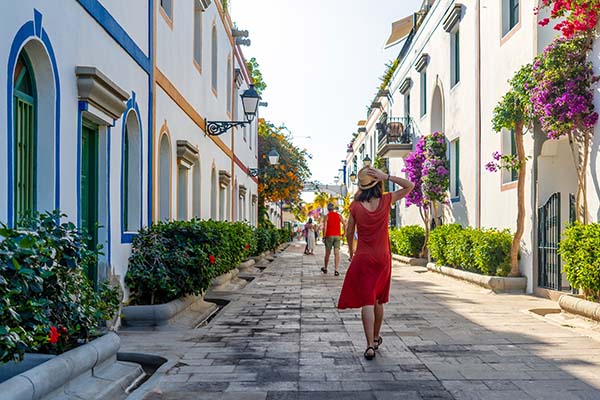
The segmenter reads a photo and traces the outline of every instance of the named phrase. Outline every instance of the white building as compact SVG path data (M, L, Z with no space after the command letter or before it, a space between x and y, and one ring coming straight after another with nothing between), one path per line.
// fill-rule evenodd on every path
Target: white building
M133 238L140 228L160 219L188 219L195 217L256 222L257 183L247 169L257 165L256 122L219 137L205 136L205 120L242 120L239 94L249 86L250 78L228 14L219 1L203 0L64 0L59 7L48 2L24 0L3 8L0 27L0 73L9 79L1 81L0 120L7 125L0 132L0 151L4 153L4 167L0 169L0 220L13 227L22 213L60 209L72 221L92 234L94 244L104 247L97 269L89 272L91 279L105 279L112 274L124 279Z
M399 174L404 166L403 158L412 150L418 137L436 131L444 132L448 140L448 156L451 170L450 205L444 209L444 221L459 223L464 226L508 228L515 231L517 208L516 175L509 172L491 173L483 169L494 151L517 154L511 132L494 133L491 122L494 108L508 88L507 80L523 65L530 62L552 39L556 32L549 27L541 27L536 23L545 15L535 16L533 10L537 1L502 0L494 2L439 0L425 0L419 12L394 23L388 45L400 44L398 51L399 64L386 90L380 92L371 105L367 120L360 122L359 133L347 156L348 174L360 167L364 155L379 156L388 159L390 170ZM537 129L525 135L525 152L532 157L527 164L526 181L526 219L520 259L520 272L528 278L528 291L552 295L553 291L569 290L568 283L560 270L556 248L560 233L569 222L572 209L570 198L576 191L576 176L567 140L551 141ZM596 157L599 135L595 136L587 187L592 221L597 221L600 204L600 188L597 177L600 170ZM416 207L407 208L401 201L396 210L396 225L423 224ZM545 246L538 246L538 230L551 234ZM593 62L600 72L600 45L596 42ZM545 218L538 218L538 211L550 201ZM552 229L552 224L560 217L560 229ZM596 107L600 110L600 96L596 96Z

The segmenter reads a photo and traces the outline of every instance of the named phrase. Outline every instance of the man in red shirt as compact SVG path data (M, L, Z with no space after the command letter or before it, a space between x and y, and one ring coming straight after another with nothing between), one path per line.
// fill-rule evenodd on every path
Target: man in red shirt
M324 229L323 227L324 236L323 240L326 248L324 260L324 267L320 269L323 273L327 273L328 269L327 269L332 248L334 249L335 269L334 276L339 276L339 271L338 271L340 259L341 231L341 225L343 225L345 230L346 224L344 220L335 210L335 206L330 202L327 207L328 213L324 218Z

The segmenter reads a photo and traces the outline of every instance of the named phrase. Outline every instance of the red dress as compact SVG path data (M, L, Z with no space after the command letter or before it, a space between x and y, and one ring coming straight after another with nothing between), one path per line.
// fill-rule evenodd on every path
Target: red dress
M388 221L391 204L391 193L386 193L381 198L377 209L371 213L359 202L354 200L350 207L350 212L355 222L359 233L357 249L353 257L345 277L338 304L339 309L358 308L368 305L374 305L376 300L381 304L388 303L391 278L391 254L388 229Z

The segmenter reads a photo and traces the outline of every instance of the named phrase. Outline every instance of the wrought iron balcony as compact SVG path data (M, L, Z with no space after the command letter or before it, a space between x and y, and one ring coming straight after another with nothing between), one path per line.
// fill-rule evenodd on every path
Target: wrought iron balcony
M376 124L378 134L378 156L385 158L402 158L409 154L413 149L413 143L414 131L412 121L410 117L389 117L383 121Z

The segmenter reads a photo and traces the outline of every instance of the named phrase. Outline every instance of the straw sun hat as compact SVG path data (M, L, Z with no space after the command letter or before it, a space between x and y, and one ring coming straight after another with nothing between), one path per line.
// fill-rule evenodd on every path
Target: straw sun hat
M381 181L372 176L368 175L368 170L372 167L363 167L360 171L359 169L357 176L359 185L358 185L360 190L367 190L373 187L379 183Z

